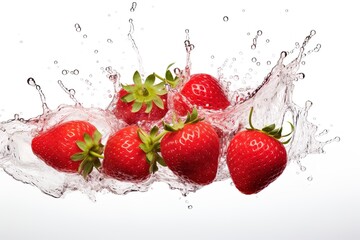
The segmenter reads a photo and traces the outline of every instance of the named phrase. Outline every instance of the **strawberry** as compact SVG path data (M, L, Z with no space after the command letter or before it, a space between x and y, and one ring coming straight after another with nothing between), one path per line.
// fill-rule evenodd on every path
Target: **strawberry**
M284 144L288 143L291 138L284 142L279 141L280 138L289 136L294 129L292 124L290 123L292 129L290 133L282 136L282 127L276 129L274 123L260 130L254 128L251 122L253 109L251 107L249 119L250 128L236 134L232 140L231 140L227 150L227 163L230 175L237 189L244 194L254 194L259 192L265 188L279 177L287 166L287 153Z
M165 88L165 83L161 82L155 85L155 73L150 75L146 79L144 84L138 71L136 71L133 76L134 84L128 85L123 85L118 95L119 99L116 104L114 111L115 116L120 119L124 120L127 124L135 124L139 121L145 120L148 121L153 121L161 119L168 111L167 104L167 92Z
M188 182L200 185L206 185L212 183L216 176L220 152L220 143L219 138L215 130L209 123L198 118L195 107L191 115L189 113L185 122L174 120L173 125L164 124L164 129L169 132L165 134L160 143L161 154L166 164L173 173L182 179Z
M99 158L102 158L103 145L101 143L101 135L93 125L85 121L69 121L57 125L44 132L40 133L32 139L31 146L34 154L48 165L59 171L74 173L75 172L79 172L85 177L92 172L94 166L98 169L101 164Z
M139 182L143 181L149 178L151 174L158 170L157 163L165 165L160 156L157 152L159 151L159 140L162 136L157 136L158 128L156 127L152 128L150 135L147 134L141 129L135 125L131 125L120 130L113 135L109 137L104 152L104 157L102 169L103 173L109 176L122 181Z
M216 78L208 74L202 74L197 74L191 75L189 81L187 81L181 90L179 94L175 96L174 101L174 107L179 115L183 116L190 112L192 107L200 107L204 109L217 110L221 110L227 108L230 104L224 91Z

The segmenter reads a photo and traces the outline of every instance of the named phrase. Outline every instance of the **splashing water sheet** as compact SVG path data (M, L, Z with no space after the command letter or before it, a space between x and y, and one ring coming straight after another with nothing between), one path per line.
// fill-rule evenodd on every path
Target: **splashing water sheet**
M4 15L12 20L12 25L1 23L9 37L0 40L0 49L7 54L1 56L2 75L1 79L0 134L0 196L3 200L0 239L23 239L27 234L41 240L56 230L59 223L63 223L62 232L55 239L69 238L71 230L77 237L117 239L121 236L132 239L142 239L147 235L134 229L135 222L148 232L160 232L157 239L164 239L177 232L175 239L222 238L273 239L338 239L332 236L341 236L345 239L355 239L360 236L355 224L360 214L355 204L359 199L360 193L347 191L351 185L339 182L341 177L359 184L359 179L352 179L359 164L352 167L339 166L336 149L347 142L338 116L348 114L340 107L342 92L334 82L339 73L330 60L338 50L330 48L335 42L324 21L316 17L322 6L302 6L264 3L262 9L249 2L239 3L232 1L209 3L210 11L205 13L203 4L184 1L170 3L163 1L93 2L86 7L79 2L65 2L56 4L38 3L45 11L34 10L34 15L9 5L10 11L22 17L15 20L13 15ZM205 72L217 77L229 97L232 106L222 111L208 111L200 108L199 113L224 133L219 168L215 182L208 186L201 187L182 182L167 169L163 168L142 184L117 181L96 171L85 181L80 175L59 172L45 164L31 152L31 140L39 131L46 130L59 123L77 119L86 120L94 124L103 135L102 143L106 143L109 136L126 125L112 114L120 83L131 83L133 71L138 70L143 78L153 72L162 73L170 62L174 62L175 73L182 74L185 80L193 73ZM233 186L227 169L225 156L228 143L235 133L247 126L249 110L254 106L253 124L260 127L270 123L287 127L286 122L291 121L296 128L291 141L287 146L288 164L283 174L267 188L258 194L250 196L243 195ZM95 226L99 231L80 232L83 226ZM330 218L326 214L345 217L343 222ZM24 234L14 232L17 221ZM174 89L168 94L171 105ZM155 222L167 230L157 230ZM23 0L24 7L34 8ZM172 109L165 118L171 118ZM66 13L66 20L60 13ZM31 217L32 223L25 222Z

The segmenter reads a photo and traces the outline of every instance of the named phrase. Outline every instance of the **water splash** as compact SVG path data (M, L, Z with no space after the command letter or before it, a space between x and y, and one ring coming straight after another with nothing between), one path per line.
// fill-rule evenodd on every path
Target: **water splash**
M58 83L61 87L70 97L76 105L62 105L51 111L46 104L46 99L40 87L33 78L28 78L27 83L38 90L44 111L42 115L26 120L17 115L12 119L0 123L0 167L15 179L35 186L45 193L54 197L60 197L70 191L80 191L85 193L94 200L97 192L111 192L117 194L125 194L136 191L147 191L154 182L166 182L171 189L177 189L185 196L200 189L201 187L184 182L177 177L167 168L162 168L147 181L140 184L122 182L109 178L98 172L94 171L87 181L77 174L61 173L51 168L34 156L30 146L31 139L40 131L48 129L57 124L74 119L91 121L103 135L102 142L106 144L108 137L127 124L114 117L112 110L117 98L117 93L120 89L120 74L110 66L103 69L114 86L113 91L108 93L112 96L108 107L104 109L96 108L85 108L75 97L75 89L68 89L59 79ZM301 160L309 154L324 153L323 146L340 140L339 136L321 143L317 138L326 135L328 131L324 130L319 133L317 126L309 121L307 117L312 105L309 100L302 107L294 103L292 95L294 90L296 81L304 78L305 74L298 71L306 54L305 49L311 38L315 35L316 31L312 31L305 38L301 46L297 45L298 55L288 64L284 64L284 60L289 57L288 52L281 52L278 61L260 85L255 87L248 86L243 88L237 88L235 83L240 79L244 79L244 84L250 84L251 78L246 76L242 78L237 75L232 76L232 81L226 81L229 77L221 71L224 67L233 65L237 58L227 59L219 68L222 75L220 79L222 85L225 86L231 100L231 106L223 111L211 111L199 108L199 113L204 116L222 133L222 142L221 157L216 181L222 181L229 178L225 157L227 145L236 132L246 127L248 114L251 107L255 107L253 122L254 126L262 126L272 122L280 126L289 117L296 127L291 143L287 147L289 161L298 164L301 171L305 171L306 167L302 165ZM189 78L191 70L191 54L195 47L190 41L189 30L186 29L185 49L187 54L187 62L184 70L174 68L174 73L186 82ZM138 57L138 61L141 71L143 66L138 49L132 36L134 29L133 23L130 18L130 30L128 36ZM174 89L169 94L169 104L171 104L174 94L179 89ZM171 109L164 119L171 119L173 113ZM257 45L257 38L263 34L258 31L253 44ZM257 59L252 60L252 62L257 63ZM312 175L307 180L312 181ZM320 45L314 49L320 49Z

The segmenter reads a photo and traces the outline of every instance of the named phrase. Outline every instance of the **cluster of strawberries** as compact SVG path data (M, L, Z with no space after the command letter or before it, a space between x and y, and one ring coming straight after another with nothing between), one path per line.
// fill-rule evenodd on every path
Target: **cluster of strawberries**
M170 71L171 64L166 70L165 77L154 74L149 75L144 82L136 71L133 78L134 84L124 85L118 94L118 99L114 112L115 116L129 124L111 136L105 146L101 143L102 135L98 132L95 126L88 122L79 120L70 121L59 124L46 131L38 133L33 139L31 146L34 154L50 166L60 171L74 173L78 172L86 178L92 171L94 167L105 175L121 181L129 181L139 183L147 179L159 169L158 164L169 169L182 180L193 184L202 185L210 184L216 177L218 169L220 154L220 138L218 133L211 124L204 119L199 117L196 108L218 110L225 109L230 106L230 102L217 79L207 74L194 74L184 83L179 92L174 98L173 105L176 115L171 123L163 123L162 129L155 125L148 133L136 124L141 121L154 121L161 120L168 111L168 87L175 87L179 81L179 77L174 77ZM250 128L238 132L231 140L227 148L226 159L231 178L239 191L246 194L253 194L259 192L280 176L287 164L287 153L280 138L290 135L282 135L282 128L275 128L274 123L260 130L253 127L251 122L252 108L249 119ZM156 79L160 79L160 83L156 83Z

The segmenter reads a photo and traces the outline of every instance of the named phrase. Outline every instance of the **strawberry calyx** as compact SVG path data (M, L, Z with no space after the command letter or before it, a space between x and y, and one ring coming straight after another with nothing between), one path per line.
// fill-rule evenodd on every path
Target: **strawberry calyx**
M161 109L164 109L164 104L160 96L167 94L167 91L165 87L165 83L161 82L155 85L155 80L156 78L154 73L149 75L143 83L139 72L136 70L133 76L133 80L134 84L130 85L122 85L122 88L129 92L120 99L124 102L129 103L133 102L131 111L135 113L136 112L140 111L144 103L146 106L145 113L150 113L152 109L154 104Z
M200 118L198 117L198 113L196 108L193 108L193 109L192 113L187 112L187 117L185 121L185 123L183 120L179 119L178 120L176 116L174 113L173 119L171 124L166 124L168 123L163 122L164 130L170 132L175 132L179 130L183 129L186 124L193 124L201 121L205 119L204 118Z
M149 164L150 165L149 170L150 173L155 173L158 169L157 163L158 163L162 166L166 166L166 164L162 157L159 155L160 149L160 141L162 138L166 133L165 131L159 134L158 135L159 129L156 125L151 129L149 134L140 128L139 128L137 133L139 137L142 142L139 146L142 151L146 154L146 160Z
M264 127L261 130L254 127L252 123L252 121L253 107L251 107L249 115L249 122L250 128L245 128L248 130L256 130L261 132L267 135L276 139L276 140L280 140L282 138L290 136L294 131L294 126L291 122L287 122L290 124L291 130L290 132L284 135L282 135L282 133L283 127L278 128L277 129L275 124L271 124ZM279 141L284 145L289 143L292 138L292 136L285 141Z
M177 76L174 77L171 71L170 72L170 67L174 65L174 63L172 63L166 68L165 77L162 77L155 73L154 73L156 77L157 78L164 82L165 84L169 85L173 88L174 88L178 85L179 81L179 77Z
M101 166L100 158L103 158L102 154L103 152L104 146L101 142L102 134L96 129L92 137L87 133L84 134L84 141L76 141L77 146L83 151L79 152L72 155L71 158L72 161L81 161L81 164L79 166L78 171L85 179L91 173L94 167L98 170Z

